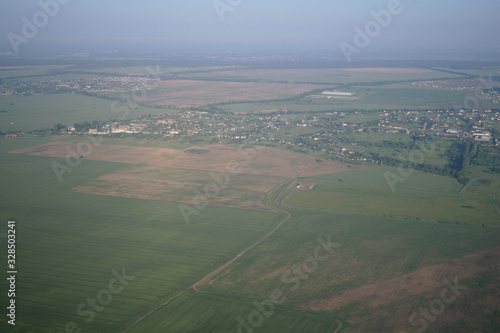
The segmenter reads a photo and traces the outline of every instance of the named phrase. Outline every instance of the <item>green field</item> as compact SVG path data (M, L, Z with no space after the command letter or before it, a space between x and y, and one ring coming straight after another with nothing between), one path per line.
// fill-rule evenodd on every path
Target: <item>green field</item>
M44 75L48 74L50 70L55 69L67 69L71 66L65 65L58 66L56 65L34 65L32 66L22 66L22 68L16 69L4 69L0 70L0 79L19 77ZM14 66L17 67L19 66Z
M216 207L209 207L193 218L190 225L185 224L176 203L98 196L70 192L71 188L123 167L123 164L91 161L85 161L60 183L50 166L54 159L10 154L7 151L25 146L43 143L49 139L19 140L0 140L1 220L17 219L18 292L16 297L18 322L17 328L23 332L62 331L68 322L74 322L86 332L115 332L122 331L141 316L168 300L230 259L283 219L283 214ZM103 312L95 312L95 317L90 321L90 314L80 315L76 313L77 307L89 297L94 299L101 290L108 288L113 269L121 273L124 268L126 275L135 277L120 293L116 294ZM3 279L0 286L4 291L7 283ZM5 315L0 324L7 324ZM91 311L85 305L81 310Z
M296 190L283 201L287 206L305 208L318 209L375 215L407 217L413 220L422 218L447 222L463 222L479 224L498 224L500 220L499 203L492 191L499 179L481 179L473 183L471 187L461 197L457 194L460 188L456 180L447 177L434 175L416 171L407 177L402 177L397 168L371 168L346 172L328 176L299 179L304 184L315 184L312 191ZM393 191L389 182L393 182Z
M136 110L128 107L122 103L113 105L114 101L74 94L49 94L45 95L25 96L0 96L0 110L5 111L0 113L0 131L30 131L53 126L59 122L68 126L72 126L76 123L81 122L97 120L114 119L131 119L146 114L152 114L165 113L166 110L157 109L139 106ZM126 109L128 112L122 111Z
M465 92L439 89L407 88L384 87L380 88L373 88L369 90L364 89L360 90L360 100L353 104L368 105L378 105L384 108L390 109L403 108L402 105L406 108L424 109L453 108L454 105L461 105L467 96Z
M339 326L338 321L331 317L318 314L300 312L276 307L272 309L266 306L265 310L267 315L260 314L259 310L252 302L231 297L211 295L198 294L193 291L189 291L142 322L129 331L133 333L146 332L236 332L240 328L242 332L247 332L249 328L245 328L245 324L241 324L241 320L245 322L248 327L257 331L282 333L295 332L299 333L314 332L333 333Z
M458 279L470 287L467 296L468 308L462 307L464 299L460 302L460 306L447 309L447 316L431 326L430 332L457 332L459 328L471 328L488 321L474 305L480 300L473 296L488 293L490 283L499 283L498 277L491 271L485 275L467 277L465 271L457 272L460 266L452 261L497 246L500 229L430 223L415 223L378 217L355 216L335 213L323 213L304 211L294 211L295 218L262 244L236 263L233 268L218 275L202 289L209 293L261 300L268 298L274 289L280 289L286 297L286 306L298 308L320 307L321 302L330 299L334 301L350 294L351 300L346 299L330 310L324 305L323 313L349 321L357 331L384 332L396 332L413 329L408 324L408 315L422 306L427 306L432 299L438 296L442 288L441 278L452 279L458 274ZM297 278L301 275L286 273L314 256L318 236L325 239L331 234L331 242L341 244L324 262L318 262L316 270L309 269L304 279ZM498 257L486 257L484 261L478 259L477 265L494 265ZM434 267L441 267L432 278L419 272L425 272ZM376 290L363 290L364 286L375 284L379 286ZM416 286L405 286L407 279L415 279ZM292 276L301 282L295 290L296 282L291 280Z
M304 183L311 182L320 183L324 182L329 183L333 182L335 183L339 182L359 184L374 185L387 188L390 188L385 175L387 173L399 174L398 168L390 167L381 167L372 166L359 169L334 174L317 176L306 179ZM395 190L401 190L450 194L455 194L459 192L462 187L454 178L447 177L426 173L419 171L415 171L412 175L406 178L402 181L394 184ZM405 169L404 172L410 172Z
M292 101L257 103L226 104L222 106L225 111L238 113L241 112L248 113L273 110L280 112L287 110L293 112L309 112L330 110L337 111L362 110L372 110L385 109L389 110L400 109L425 110L428 109L452 108L457 105L463 105L463 101L468 95L466 92L434 89L410 88L382 88L376 87L372 88L356 87L350 90L356 91L357 95L351 99L329 98L324 96L308 97Z
M427 80L439 78L455 78L460 77L459 75L434 71L423 71L410 69L409 72L404 72L408 69L403 69L403 72L393 71L382 69L378 71L367 71L363 69L328 69L244 69L205 73L203 74L195 73L191 76L201 79L212 80L214 79L221 80L227 79L229 81L234 78L264 81L296 83L313 83L338 85L365 82L412 80ZM186 77L190 77L190 75L185 75Z

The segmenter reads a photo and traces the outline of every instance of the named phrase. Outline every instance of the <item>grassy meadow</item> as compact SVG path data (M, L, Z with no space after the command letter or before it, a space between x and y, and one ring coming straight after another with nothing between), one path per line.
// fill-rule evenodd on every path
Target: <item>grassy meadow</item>
M295 190L283 203L289 207L318 209L375 215L399 216L414 219L427 219L446 222L463 222L479 224L500 224L500 215L498 211L499 203L493 194L491 189L496 180L483 179L473 183L469 189L462 195L457 195L460 188L455 180L448 177L434 175L417 172L407 177L401 177L398 169L372 168L368 169L351 171L334 175L330 177L322 177L299 179L304 184L314 184L313 191ZM391 188L387 179L394 182L394 189ZM401 181L394 181L395 177L400 177Z

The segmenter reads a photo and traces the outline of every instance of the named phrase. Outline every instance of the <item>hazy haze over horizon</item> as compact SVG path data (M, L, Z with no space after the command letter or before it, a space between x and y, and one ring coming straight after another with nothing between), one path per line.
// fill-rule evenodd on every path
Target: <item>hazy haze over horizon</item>
M294 50L320 50L330 52L332 57L341 57L340 42L354 44L355 26L364 29L367 23L374 20L370 12L385 10L391 1L383 0L354 1L340 0L336 1L254 0L229 1L223 0L218 3L231 9L218 14L213 0L175 0L171 1L149 0L142 1L126 0L119 1L113 0L69 0L66 4L60 4L58 13L48 21L28 43L19 45L20 52L41 49L64 48L82 52L91 49L132 49L155 50L181 49L202 50L220 49L269 50L287 49ZM491 0L469 1L460 0L420 1L400 0L401 12L391 17L389 24L381 29L361 55L369 56L371 51L396 50L437 50L454 52L459 49L480 54L486 52L500 57L499 19L500 1ZM12 52L13 48L7 36L12 33L22 36L23 16L32 22L34 14L41 11L39 1L31 0L14 1L0 0L0 52ZM47 3L55 0L41 0Z

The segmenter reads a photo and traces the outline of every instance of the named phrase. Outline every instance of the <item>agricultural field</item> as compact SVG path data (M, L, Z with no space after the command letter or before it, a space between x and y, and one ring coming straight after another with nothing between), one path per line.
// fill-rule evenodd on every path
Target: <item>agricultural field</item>
M381 87L374 87L370 88L362 87L351 87L349 90L356 93L352 98L330 98L324 95L312 95L293 101L226 104L221 107L228 112L241 113L252 113L281 112L285 111L298 112L343 111L355 111L388 109L386 110L404 109L421 110L447 108L452 109L458 105L463 105L465 99L473 93L466 91L457 91L442 89L429 89L410 87L389 88ZM486 106L491 106L491 103L484 102Z
M453 223L457 222L478 224L495 225L500 221L500 204L492 190L493 184L497 183L499 179L480 179L472 184L464 194L458 195L459 187L456 181L444 176L431 175L416 171L409 176L404 173L408 170L403 170L403 178L398 168L388 169L359 170L336 174L327 181L326 177L306 178L298 179L301 183L315 186L311 191L296 190L282 202L288 207L319 209L372 215L405 217L412 220L423 219ZM418 205L408 204L417 201Z
M420 314L410 321L410 316L421 308L428 308L433 299L441 299L441 292L447 285L445 281L458 284L461 288L453 303L447 306L437 320L427 322L428 332L473 332L475 327L486 327L485 332L492 332L499 329L498 310L500 306L498 299L491 290L498 291L498 245L499 229L459 225L445 225L434 223L415 223L404 220L311 211L293 210L295 218L236 263L201 286L201 290L211 295L229 295L233 298L262 301L268 298L277 290L282 291L285 306L320 313L345 320L342 332L416 332L422 327ZM321 246L328 241L333 245L326 250Z
M223 296L201 294L191 291L175 300L132 328L128 332L135 333L157 330L162 331L185 332L235 332L239 331L246 332L255 327L255 331L283 333L294 332L334 332L341 327L341 323L334 318L320 314L309 312L309 313L266 305L262 305L261 309L265 309L267 316L262 318L262 324L258 325L261 319L258 310L254 303L248 300L240 300L236 298Z
M299 154L261 146L231 145L215 145L193 146L189 149L184 150L168 148L134 147L96 143L87 155L86 159L138 165L146 164L153 166L172 168L181 168L187 170L200 170L218 172L226 171L235 174L250 174L264 176L287 177L295 177L300 175L311 176L349 170L345 164L329 161L320 163L312 156L303 156ZM79 151L79 142L73 139L73 142L55 141L45 144L11 151L12 154L24 154L57 158L63 158L67 156L69 151Z
M123 75L150 75L150 73L147 69L148 66L119 66L121 67L114 66L116 67L111 67L95 69L83 69L82 72L105 73L111 73ZM214 71L232 69L236 66L210 66L188 67L175 67L167 66L153 65L149 67L156 69L159 66L159 72L165 75L176 73Z
M75 187L84 185L105 174L114 172L124 167L123 163L86 160L62 181L58 181L51 166L55 158L13 154L7 152L40 143L49 139L1 140L1 219L6 221L15 217L17 222L19 274L17 284L19 290L17 315L20 320L17 328L24 332L61 331L73 323L86 332L113 332L122 331L153 308L169 300L231 258L274 227L283 219L283 213L255 211L217 207L207 207L199 215L191 217L191 224L186 224L176 203L165 201L145 200L108 196L99 196L71 191ZM108 282L117 275L128 277L122 284L115 283L112 290L121 290L108 299L99 291L110 288ZM106 312L94 311L85 299L97 297L106 305ZM7 283L3 280L0 286L5 289ZM3 325L7 317L1 319Z
M496 147L489 143L477 163L466 164L462 174L472 181L466 186L454 178L383 164L374 156L408 159L419 142L436 143L432 154L425 154L425 166L449 167L451 150L458 141L421 130L428 118L449 116L442 110L462 104L471 91L450 86L467 81L466 76L421 68L248 69L234 66L206 67L162 67L162 81L141 101L152 107L138 106L112 126L126 125L142 116L147 130L140 134L94 136L62 135L0 138L0 220L17 220L18 246L18 329L24 332L224 332L297 332L340 333L375 332L414 333L422 324L422 317L412 315L442 297L442 290L453 283L463 286L435 321L425 321L429 332L495 332L500 330L499 267L500 180ZM70 126L78 122L120 118L111 100L74 93L43 94L28 96L0 96L0 131L30 131L60 123ZM146 67L95 67L36 66L17 70L4 68L0 75L43 75L55 68L71 71L64 75L44 76L43 80L93 78L109 75L148 75ZM466 113L443 124L443 129L476 122L495 123L496 113ZM318 89L337 89L355 92L353 98L328 98L323 95L297 96ZM103 88L100 96L117 96L141 81L131 80L129 87L114 86L118 80ZM447 78L449 87L413 86L413 81ZM407 125L416 132L389 130ZM351 150L368 158L350 159ZM8 288L6 280L0 281L0 289ZM170 120L160 122L159 113Z
M76 94L42 94L44 95L22 96L0 96L0 131L32 131L47 127L52 127L58 123L64 124L71 127L75 123L95 120L118 119L126 115L126 117L139 117L145 114L153 114L164 113L168 110L162 110L139 106L135 109L128 107L123 103L114 105L113 101ZM126 109L126 114L122 111Z
M61 70L63 69L67 69L71 66L67 66L61 65L63 66L49 65L35 65L31 66L6 66L0 67L0 79L4 79L14 77L18 77L35 76L44 75L48 74L51 70L57 69Z
M461 77L460 75L444 73L428 69L416 68L336 68L332 69L250 69L226 70L219 72L215 71L208 73L196 73L191 74L198 79L215 80L226 80L230 81L236 78L240 80L246 79L273 82L304 83L339 85L366 82L388 81L411 80L426 80L438 78L457 78Z
M335 183L339 182L346 183L371 185L389 188L389 184L385 175L388 173L399 175L399 169L394 167L374 166L370 167L364 167L359 169L346 171L327 175L323 175L307 178L305 182L330 183ZM441 176L433 174L426 173L419 171L415 171L411 175L400 182L396 182L393 187L397 190L452 194L457 194L463 186L457 182L455 178Z
M145 101L149 105L164 105L162 106L174 105L182 107L191 106L198 106L215 103L236 101L263 100L288 98L318 88L309 84L304 84L298 85L277 83L235 82L218 82L191 80L168 80L160 82L158 87L150 92Z

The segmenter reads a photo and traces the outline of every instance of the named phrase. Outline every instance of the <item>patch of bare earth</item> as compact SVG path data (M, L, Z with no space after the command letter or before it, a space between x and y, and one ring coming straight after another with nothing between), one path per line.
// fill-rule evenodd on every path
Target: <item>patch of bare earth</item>
M160 82L158 88L150 92L145 102L149 104L164 105L176 105L185 107L190 106L199 106L214 103L232 101L242 101L272 99L285 96L292 96L316 89L316 86L308 84L295 84L273 83L251 82L226 82L210 81L188 80L168 80Z
M74 191L100 195L108 195L153 200L159 200L181 202L192 204L196 193L192 189L197 189L203 194L206 185L208 193L218 193L210 201L211 205L235 207L248 209L269 210L262 202L263 195L282 180L280 178L268 176L246 175L234 175L226 179L220 176L219 180L227 182L227 186L218 186L217 192L214 192L214 179L206 172L198 170L185 170L142 165L122 169L110 174L102 176L84 186L80 186L73 189Z
M428 332L439 332L441 327L448 325L455 325L459 318L465 318L463 325L486 320L482 310L464 312L467 307L473 308L472 302L480 302L488 305L486 312L491 313L500 310L500 291L498 278L494 281L479 288L475 285L470 286L470 281L480 280L480 275L487 273L498 277L498 271L500 267L500 246L445 263L428 267L391 279L349 290L342 293L333 293L302 305L303 308L316 311L337 311L344 312L343 307L354 304L358 305L361 309L350 314L349 322L354 325L345 332L417 332L423 325L413 326L409 324L409 316L413 313L418 313L420 308L428 308L433 300L441 300L443 289L447 288L446 279L453 286L456 278L461 287L468 281L466 289L457 296L454 304L449 305L439 316L439 321L428 323L429 328ZM453 293L448 290L446 297L451 298ZM478 297L478 292L484 295ZM419 316L415 321L423 317ZM495 258L488 260L484 258ZM469 332L465 330L459 332Z
M191 147L191 149L208 150L206 154L193 154L180 150L164 148L135 147L116 145L101 145L93 146L91 153L84 159L132 164L145 164L154 166L184 169L214 171L226 171L229 165L236 167L239 173L293 178L311 168L310 173L301 176L333 173L348 170L346 166L340 163L329 161L318 163L314 157L267 147L260 147L238 150L238 146L224 145L207 145ZM48 144L12 151L10 153L63 158L69 156L71 151L79 151L77 143L53 142Z
M344 171L348 169L345 165L329 161L318 163L315 158L296 153L265 147L258 147L240 150L237 146L223 145L192 146L191 151L206 151L202 154L193 154L186 151L164 148L135 147L114 145L98 145L93 147L92 152L83 159L124 163L129 166L98 178L74 189L74 191L100 195L120 196L133 198L191 203L196 195L195 190L211 193L218 192L210 201L210 205L215 205L264 210L268 209L262 202L265 194L285 179L297 177L298 175L307 176ZM53 142L43 145L14 151L10 153L66 158L70 151L78 151L78 145L65 142ZM215 180L213 174L219 174L218 181L227 182L226 186L218 186L218 190L213 187Z
M419 68L347 68L342 70L346 71L355 72L372 73L376 73L397 74L413 74L428 73L432 73L433 71L431 70Z

